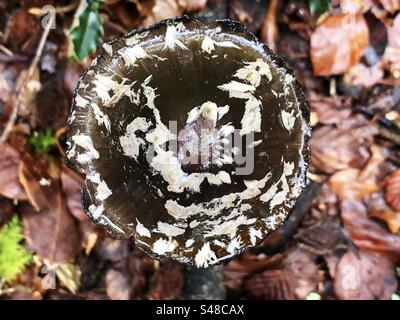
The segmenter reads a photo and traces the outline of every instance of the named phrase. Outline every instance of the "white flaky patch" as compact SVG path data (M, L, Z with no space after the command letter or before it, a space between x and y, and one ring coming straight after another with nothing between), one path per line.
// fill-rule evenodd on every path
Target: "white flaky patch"
M88 209L89 209L89 213L92 215L93 219L98 220L100 216L104 213L104 205L96 206L93 204L91 204Z
M108 132L112 131L111 130L111 125L109 117L104 113L102 112L97 104L93 103L92 102L91 106L93 110L95 117L97 121L98 125L104 125Z
M270 201L270 208L271 210L278 205L282 204L286 199L289 192L289 186L287 181L287 177L293 174L294 168L294 162L284 162L284 166L282 174L279 180L275 184L271 186L269 190L263 194L260 198L261 201L266 202ZM277 192L280 184L281 191Z
M153 247L153 252L159 255L162 255L168 252L171 252L175 250L176 246L175 244L167 240L160 238L158 240L154 242Z
M227 246L226 250L231 254L235 254L242 246L241 242L240 237L235 237L237 238L232 239L228 246Z
M247 101L245 105L245 111L243 116L241 120L241 124L242 128L240 131L241 136L248 134L252 132L261 132L261 106L262 106L261 102L252 95Z
M258 229L258 230L252 227L249 230L250 240L253 246L256 244L257 238L260 239L262 239L263 238L261 229Z
M169 237L174 237L183 234L185 231L185 229L177 227L177 226L170 224L164 222L158 221L157 225L157 229L154 229L153 232L161 233L164 234Z
M256 218L254 218L248 219L245 215L241 215L231 220L223 222L215 226L213 230L204 235L206 236L204 237L210 237L214 236L227 235L233 238L236 234L238 232L238 228L243 225L248 225L252 224L256 222ZM233 212L234 214L237 209L234 209Z
M195 241L192 239L188 239L185 243L185 247L188 248L189 248L193 245Z
M237 98L246 99L250 97L249 93L253 93L256 89L254 86L236 81L233 80L228 83L218 86L218 88L224 91L228 91L229 93L229 97Z
M107 198L112 194L112 192L105 181L101 179L100 175L97 171L97 173L87 175L87 179L96 184L97 184L96 191L96 199L102 201L103 201Z
M293 128L296 118L293 114L294 114L294 110L293 109L290 113L285 111L286 110L281 110L281 116L282 122L285 128L289 131L291 131Z
M191 123L196 120L201 116L206 119L211 123L214 128L218 119L218 109L219 109L215 103L208 101L204 103L199 107L193 108L188 114L188 116L186 122L187 124Z
M136 136L135 134L137 131L146 132L150 126L151 122L146 120L146 118L142 117L137 117L127 126L125 135L119 138L120 144L124 152L124 154L135 159L136 160L139 154L140 148L145 142L142 138Z
M266 76L269 81L272 81L272 76L271 71L269 66L266 62L259 58L253 62L245 62L246 65L238 70L237 71L234 76L242 80L246 80L249 83L255 87L258 87L260 84L262 76Z
M245 180L246 189L243 192L233 193L217 198L215 198L208 202L189 205L191 206L183 206L179 204L174 200L166 200L165 207L168 213L176 219L184 221L193 216L198 215L207 216L212 218L220 214L222 210L235 207L234 203L236 200L240 201L254 198L260 194L262 189L264 188L267 181L271 178L272 174L268 173L262 180ZM248 207L244 207L244 209L248 209Z
M181 48L182 49L188 49L178 38L178 33L184 31L185 26L181 25L176 25L178 26L169 25L171 26L167 26L167 28L164 41L164 48L173 49L177 46Z
M151 237L151 233L144 225L140 223L138 219L136 219L137 224L136 225L136 231L139 235L143 237L147 237L149 238Z
M115 105L123 96L127 96L133 102L137 103L137 95L132 89L135 82L130 83L132 84L126 84L130 81L126 78L122 79L122 82L119 82L106 75L96 74L93 82L94 86L93 90L97 93L105 107L111 107Z
M202 247L197 253L195 257L195 263L197 267L208 267L209 263L217 260L215 253L211 250L209 241L202 246Z
M111 56L113 55L113 49L111 45L107 43L104 43L103 46L103 48L108 55Z
M77 145L82 148L86 150L86 152L84 153L79 153L77 157L77 161L80 163L86 163L93 159L99 159L100 156L98 151L94 148L92 141L90 137L85 135L76 135L72 137L72 141Z
M76 106L82 108L86 108L89 103L89 101L81 96L79 95L78 94L75 98L75 102Z
M202 42L201 48L202 50L203 51L209 54L211 54L211 52L215 50L215 46L229 48L233 48L240 49L240 47L239 47L232 42L230 41L216 41L207 36L205 36Z
M140 59L148 58L149 56L146 52L141 46L137 45L136 45L132 47L125 47L117 51L120 54L124 61L126 66L129 67L135 66L136 62Z

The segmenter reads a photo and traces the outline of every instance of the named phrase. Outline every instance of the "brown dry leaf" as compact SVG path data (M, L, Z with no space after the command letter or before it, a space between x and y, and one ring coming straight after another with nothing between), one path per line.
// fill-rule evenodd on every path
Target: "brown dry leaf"
M134 251L130 255L114 264L111 269L107 272L106 279L106 288L107 294L110 298L115 300L143 298L142 294L146 284L146 279L148 275L153 269L153 261L150 257L143 253Z
M41 35L41 31L40 20L35 17L24 10L18 9L11 15L7 23L4 34L4 38L8 47L14 51L18 50L25 51L29 51L34 49Z
M312 155L311 162L315 167L328 173L332 173L338 170L345 169L350 167L357 168L362 168L366 163L370 156L368 148L372 143L374 134L378 132L377 127L368 122L363 116L357 115L343 121L335 126L323 126L314 130L312 135L311 142Z
M0 162L0 194L11 199L22 200L27 199L27 196L22 186L19 181L18 176L18 168L21 161L19 153L12 147L8 144L1 145Z
M340 123L345 120L349 118L351 114L351 102L349 97L342 96L329 96L319 95L311 91L309 100L311 111L316 113L317 117L318 123L325 124L335 124Z
M392 14L396 13L395 12L400 10L400 0L379 0L379 1L382 5L386 11L390 12Z
M343 223L345 228L349 233L353 241L360 249L381 254L396 263L400 263L400 236L394 235L376 222L367 217L367 210L363 203L355 200L344 200L341 204L341 214Z
M386 185L385 199L391 208L396 211L400 211L400 169L391 174L388 179Z
M280 269L282 260L282 255L278 254L271 257L261 256L254 256L248 252L244 252L241 256L236 258L229 261L224 270L225 281L225 285L230 289L240 291L242 288L244 280L250 276L250 275L259 273L266 269Z
M174 17L179 16L183 14L183 10L182 9L175 0L155 0L155 3L151 11L147 17L141 24L143 26L147 26L158 22L161 20Z
M388 44L385 51L383 58L387 65L388 65L389 69L395 78L400 78L400 12L394 20L392 26L388 27Z
M332 191L336 193L341 199L352 199L359 200L371 193L377 191L380 187L376 176L379 172L378 167L385 161L385 157L381 148L373 144L371 148L372 155L365 167L361 170L352 168L342 170L335 173L328 179L328 184Z
M303 226L296 232L295 239L299 240L310 250L315 253L321 255L325 255L330 253L339 249L344 249L348 248L348 240L344 233L342 228L340 224L331 218L320 218L322 219L311 221L308 226Z
M387 224L388 229L394 234L398 233L400 236L400 211L398 212L393 211L387 204L385 200L384 195L382 189L380 191L372 194L366 201L368 216L379 219L383 221Z
M57 163L51 162L42 155L32 155L26 151L22 157L18 172L20 181L27 195L29 200L36 210L39 211L46 208L57 211L61 201L60 174L60 170Z
M182 294L184 282L183 270L182 265L176 262L168 262L161 265L159 269L155 273L151 279L149 292L148 296L150 300L176 300L182 298Z
M207 3L207 0L177 0L180 6L185 12L198 11L204 9Z
M266 270L261 273L249 278L244 284L243 289L246 295L249 299L262 300L266 299L271 300L292 300L296 299L295 290L296 282L296 278L294 274L283 270Z
M384 257L374 254L362 251L356 253L348 251L341 259L337 266L334 282L334 287L336 294L339 299L350 300L357 300L390 299L392 294L397 290L397 281L394 270L394 265Z
M61 178L62 190L66 197L67 204L70 211L73 216L79 220L82 221L88 220L88 217L83 210L81 200L81 186L83 182L83 177L79 174L75 172L63 165L61 173Z
M115 16L118 21L121 22L124 27L130 30L135 28L139 26L142 21L148 16L154 6L155 0L134 0L122 1L106 1L106 5L110 7L110 10Z
M382 79L384 75L383 66L381 62L380 62L368 68L364 63L359 63L354 66L345 74L344 78L344 82L351 85L363 87L367 88L372 86L378 83Z
M31 206L27 204L20 208L20 212L23 218L24 234L27 241L27 246L30 250L34 251L41 257L49 261L49 263L63 263L68 262L74 259L80 249L80 242L78 229L72 217L69 213L65 201L62 201L60 207L57 211L46 209L36 212Z
M86 255L89 255L96 244L102 231L99 226L98 226L91 221L87 220L89 221L83 221L79 224L81 243Z
M11 200L10 200L6 198L0 197L0 228L11 219L14 214L14 206Z
M320 76L326 76L345 73L354 65L357 63L362 56L368 43L369 34L367 25L362 14L341 14L327 17L317 28L313 33L311 37L311 58L314 70L314 74Z

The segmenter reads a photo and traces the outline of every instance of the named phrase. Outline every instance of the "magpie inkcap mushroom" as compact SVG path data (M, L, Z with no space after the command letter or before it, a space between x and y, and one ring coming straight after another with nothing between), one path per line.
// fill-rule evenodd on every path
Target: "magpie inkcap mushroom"
M202 267L220 262L258 244L265 237L283 224L305 184L309 155L309 112L300 86L294 75L276 55L237 22L223 20L207 25L187 17L163 20L155 25L134 31L123 37L103 45L100 53L78 83L68 121L69 125L67 164L86 175L83 187L83 206L90 218L107 229L114 237L125 238L133 237L137 245L155 258L165 257Z

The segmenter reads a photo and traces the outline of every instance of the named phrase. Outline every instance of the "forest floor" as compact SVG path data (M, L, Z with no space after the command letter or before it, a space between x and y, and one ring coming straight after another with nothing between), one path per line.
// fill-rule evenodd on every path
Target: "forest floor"
M77 80L96 55L96 43L114 39L135 28L186 13L203 21L227 18L238 20L276 51L295 72L303 87L311 109L312 139L312 156L309 170L311 182L292 213L292 221L266 239L263 244L225 263L224 274L228 298L239 299L399 299L400 257L400 1L314 0L305 1L223 0L93 0L88 1L93 7L92 16L80 16L94 23L74 28L84 1L21 0L0 2L0 167L0 298L9 299L178 299L184 297L184 266L172 261L155 262L128 240L113 240L87 218L81 208L80 189L83 177L64 166L66 119ZM45 28L49 21L55 11L54 28ZM41 8L51 5L45 13ZM70 41L74 34L79 40Z

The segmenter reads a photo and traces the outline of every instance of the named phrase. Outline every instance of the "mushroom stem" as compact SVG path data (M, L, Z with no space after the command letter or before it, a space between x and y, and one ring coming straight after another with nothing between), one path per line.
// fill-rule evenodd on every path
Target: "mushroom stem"
M207 268L198 269L194 267L188 266L186 268L186 279L185 294L185 298L191 300L220 300L225 299L225 289L223 283L223 265L216 265L211 267Z

